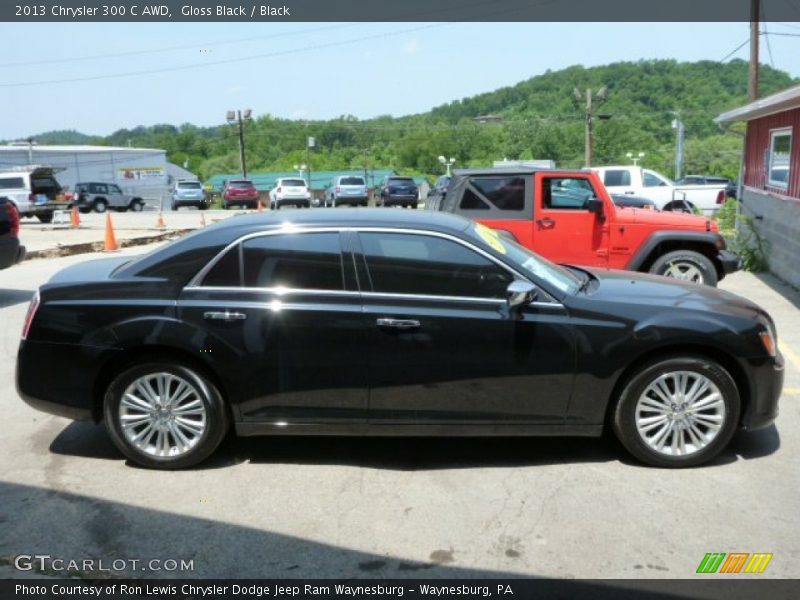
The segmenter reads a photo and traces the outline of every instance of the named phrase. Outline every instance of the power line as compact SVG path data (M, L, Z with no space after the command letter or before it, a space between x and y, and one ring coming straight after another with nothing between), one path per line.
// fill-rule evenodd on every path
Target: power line
M720 59L719 62L724 62L729 58L731 57L742 48L749 43L750 40L749 37L740 44L733 50L727 54L724 58Z
M291 32L287 32L267 35L210 42L140 50L63 58L45 59L20 62L0 63L0 68L71 62L76 62L150 54L198 48L204 48L262 40L293 36L333 29L356 26L360 23L345 23Z

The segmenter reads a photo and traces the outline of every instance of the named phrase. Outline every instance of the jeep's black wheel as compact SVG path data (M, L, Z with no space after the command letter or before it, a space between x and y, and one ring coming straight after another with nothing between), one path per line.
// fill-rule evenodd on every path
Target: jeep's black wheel
M640 367L629 377L617 401L613 415L613 428L618 438L628 451L642 462L653 466L677 468L695 466L711 460L730 442L739 421L740 399L737 387L731 376L720 364L704 356L685 355L656 360Z
M94 211L98 213L105 213L107 209L107 201L100 199L94 201L92 206Z
M715 267L711 260L699 252L688 250L676 250L663 255L654 262L650 269L650 273L661 275L695 283L708 285L714 287L718 282L718 275Z
M193 466L206 459L217 447L228 430L229 422L227 410L221 395L212 382L196 369L170 361L156 361L135 365L123 372L110 384L105 395L104 416L106 426L114 443L125 456L135 463L148 468L177 469Z
M53 219L53 212L47 212L43 213L40 213L36 215L38 219L41 223L51 223Z

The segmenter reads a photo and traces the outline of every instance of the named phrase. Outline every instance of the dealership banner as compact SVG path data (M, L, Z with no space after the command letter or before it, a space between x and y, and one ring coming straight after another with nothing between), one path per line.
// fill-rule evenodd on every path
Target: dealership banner
M325 22L329 21L372 22L378 21L411 22L521 22L546 22L565 21L606 22L747 21L751 20L752 0L671 0L667 2L648 0L406 0L399 1L377 0L159 0L152 2L133 0L44 0L24 2L0 2L0 20L22 22L115 22L137 21L146 22L192 21L197 22ZM800 17L800 9L794 0L760 0L762 12L772 21L797 21Z
M164 167L117 167L117 179L120 181L125 182L145 180L163 180L166 176L166 172Z
M318 580L287 579L283 580L115 580L43 579L0 580L0 598L34 598L48 600L83 600L89 598L104 600L126 599L131 600L216 600L239 599L244 600L269 598L299 600L392 599L404 598L419 599L457 598L461 600L491 598L496 599L557 599L630 600L644 598L667 600L698 598L733 600L760 597L772 600L795 599L800 595L800 584L794 580L712 579L642 580L466 579L378 579Z

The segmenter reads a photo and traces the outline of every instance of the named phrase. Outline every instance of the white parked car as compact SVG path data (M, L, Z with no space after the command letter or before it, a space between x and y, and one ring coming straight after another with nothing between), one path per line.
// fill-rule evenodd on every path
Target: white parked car
M711 215L721 208L726 200L726 184L712 185L678 185L670 179L655 171L637 166L620 166L592 167L599 176L610 194L615 195L625 194L651 199L659 210L691 210L698 209L705 215Z
M311 200L311 193L305 180L298 178L279 178L274 186L269 193L270 209L274 210L286 205L293 205L299 208L304 207L309 209Z

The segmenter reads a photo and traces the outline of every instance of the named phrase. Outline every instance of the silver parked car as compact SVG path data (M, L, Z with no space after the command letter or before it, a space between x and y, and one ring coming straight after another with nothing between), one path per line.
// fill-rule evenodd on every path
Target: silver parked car
M360 176L338 176L333 181L325 193L325 206L335 207L339 205L346 205L367 206L368 202L368 190L364 178Z
M96 182L83 182L75 184L75 202L81 212L93 211L102 213L109 209L119 210L123 212L129 209L136 212L144 210L144 200L140 197L128 194L124 194L118 185L112 183Z

